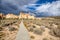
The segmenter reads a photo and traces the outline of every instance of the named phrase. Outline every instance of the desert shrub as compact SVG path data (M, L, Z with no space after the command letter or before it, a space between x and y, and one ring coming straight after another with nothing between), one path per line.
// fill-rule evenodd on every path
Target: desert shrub
M40 28L44 33L45 29L45 26L41 26Z
M19 24L15 24L17 23L13 24L16 25L18 27L20 27Z
M60 23L57 28L60 29Z
M0 40L5 40L6 35L7 36L5 32L0 32Z
M5 37L6 36L5 33L1 32L0 33L0 37Z
M33 24L33 28L37 28L34 26Z
M43 40L49 40L47 38L43 38Z
M59 25L59 23L54 23L57 25Z
M1 21L0 19L0 23L1 25Z
M49 40L53 40L55 39L50 37Z
M33 28L31 27L30 26L29 31L33 32Z
M60 37L60 29L55 29L54 32L54 34L58 37Z
M58 37L60 37L60 29L57 28L55 29L50 30L50 35Z
M2 29L4 28L0 27L0 31L4 30Z
M37 29L34 30L34 33L40 35L42 35L43 31L42 30L37 28Z
M33 39L36 37L32 36L29 38Z
M17 29L13 27L9 27L9 31L13 31L17 30Z
M2 23L2 25L3 27L8 26L11 24L9 23Z

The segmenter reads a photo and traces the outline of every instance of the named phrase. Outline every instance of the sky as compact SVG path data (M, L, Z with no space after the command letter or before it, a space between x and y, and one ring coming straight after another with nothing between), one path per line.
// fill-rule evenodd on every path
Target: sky
M40 17L41 16L60 16L60 0L0 0L0 12L5 14L10 13L19 14L21 11L25 12L29 12L29 14Z

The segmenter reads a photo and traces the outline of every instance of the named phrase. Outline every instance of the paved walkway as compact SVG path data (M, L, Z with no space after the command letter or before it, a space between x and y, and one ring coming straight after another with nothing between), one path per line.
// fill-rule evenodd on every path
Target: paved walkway
M28 31L25 27L23 23L23 20L20 24L20 27L16 37L16 40L30 40L30 38L28 32Z

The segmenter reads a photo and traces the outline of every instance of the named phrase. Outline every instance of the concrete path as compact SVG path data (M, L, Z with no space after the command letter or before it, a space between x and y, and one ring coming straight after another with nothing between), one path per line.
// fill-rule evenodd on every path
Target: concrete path
M23 20L20 24L20 27L16 37L16 40L30 40L29 34L27 29L25 27L23 23Z

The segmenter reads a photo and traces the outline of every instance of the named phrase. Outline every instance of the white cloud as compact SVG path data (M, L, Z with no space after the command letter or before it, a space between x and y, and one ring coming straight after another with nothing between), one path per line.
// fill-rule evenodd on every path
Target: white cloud
M21 6L29 4L34 3L39 0L2 0L2 3L7 3L16 4Z
M39 0L2 0L2 5L5 5L9 6L7 4L18 6L16 7L20 10L25 10L26 11L30 9L26 8L30 5L28 4L33 4L37 1Z
M30 11L31 9L28 8L32 8L36 9L37 8L36 5L41 5L39 4L29 4L27 5L21 6L20 10L21 9L26 11Z
M54 2L45 4L43 4L40 6L36 8L36 11L40 13L42 12L51 14L55 16L60 15L60 1L58 1Z

